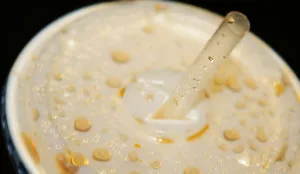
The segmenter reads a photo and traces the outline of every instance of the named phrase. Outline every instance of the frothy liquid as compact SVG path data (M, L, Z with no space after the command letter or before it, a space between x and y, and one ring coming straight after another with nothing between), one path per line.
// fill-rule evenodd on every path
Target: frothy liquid
M91 13L75 21L63 28L55 35L38 51L28 66L29 70L21 76L20 91L20 111L30 122L32 129L24 128L24 132L34 132L32 138L39 155L39 164L48 173L66 172L73 173L154 173L170 174L179 173L225 173L231 174L240 173L264 173L281 174L288 173L297 162L295 157L300 143L300 131L299 102L289 78L288 72L279 67L275 61L255 55L245 55L238 51L222 65L208 86L200 92L198 104L195 108L202 122L183 129L180 124L175 126L176 131L165 130L164 123L158 126L146 120L154 109L153 103L159 96L157 92L171 90L180 78L180 74L194 61L204 43L209 36L201 27L209 25L181 12L186 10L198 14L197 10L172 4L166 5L158 4L151 1L141 1L114 5L109 8L94 8ZM135 98L125 100L129 87L137 89ZM171 123L165 123L166 127L172 127ZM161 90L151 90L152 86Z

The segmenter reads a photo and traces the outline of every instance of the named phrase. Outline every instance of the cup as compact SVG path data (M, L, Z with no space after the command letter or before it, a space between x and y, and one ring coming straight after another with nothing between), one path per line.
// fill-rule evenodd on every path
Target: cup
M39 84L43 78L47 79L47 72L52 68L60 69L65 67L47 67L47 65L54 65L57 61L61 61L59 57L62 52L66 49L72 53L69 54L77 54L75 49L80 43L80 41L85 42L85 37L80 36L74 27L87 26L81 30L92 31L99 36L108 39L106 45L104 41L101 41L99 47L100 51L110 48L124 39L117 36L105 35L110 34L110 30L125 34L127 31L122 31L122 26L135 29L133 32L128 34L134 40L141 45L151 43L157 46L151 47L158 54L152 54L152 56L166 57L176 55L175 46L166 45L169 43L164 41L165 38L170 39L168 35L161 35L159 39L151 40L151 34L156 31L152 24L169 28L170 35L174 34L181 38L187 37L195 39L188 41L175 40L174 42L181 47L181 54L187 57L195 58L203 45L215 31L222 20L222 17L214 13L198 7L195 7L177 2L148 0L150 1L113 2L97 4L79 9L66 15L51 23L41 31L27 44L18 57L13 66L8 77L7 83L2 94L2 122L7 141L7 146L19 173L56 173L59 171L55 160L56 152L61 152L66 145L64 139L57 132L55 126L51 128L51 122L40 122L37 124L31 120L32 114L38 117L49 114L48 109L44 107L44 112L36 113L30 106L34 102L24 102L29 100L24 93L31 90L28 85L28 81L33 84ZM250 32L232 53L232 57L236 58L243 66L247 67L252 76L259 79L262 73L271 78L267 80L276 80L279 74L273 73L274 68L280 69L284 71L290 79L291 85L298 94L299 88L299 82L296 76L291 69L278 54L259 38ZM94 22L100 25L103 30L96 31L86 24ZM38 61L42 57L45 67L29 65L34 61ZM82 167L79 172L88 173L95 171L87 167ZM133 51L136 49L132 42L128 42L131 43L123 47ZM35 80L30 78L25 72L36 71L31 74L36 74ZM49 143L53 141L58 142L59 147L49 147ZM97 51L86 49L92 55L97 57ZM145 41L138 38L141 34L146 34ZM85 54L77 53L84 59L90 60ZM176 172L177 168L171 169L165 169L166 172L171 171ZM161 65L166 65L168 61L161 60ZM93 35L89 35L88 38L93 43ZM31 114L24 114L29 107ZM77 37L77 42L69 38L73 37ZM58 74L55 78L59 81L61 77ZM106 72L105 66L100 72ZM257 68L262 71L252 71ZM57 102L65 102L58 99ZM114 42L109 42L110 38ZM51 148L56 150L51 152ZM35 90L41 90L36 87ZM136 29L140 26L140 30ZM187 45L179 45L183 43ZM142 50L146 52L150 50ZM33 143L36 148L33 148Z

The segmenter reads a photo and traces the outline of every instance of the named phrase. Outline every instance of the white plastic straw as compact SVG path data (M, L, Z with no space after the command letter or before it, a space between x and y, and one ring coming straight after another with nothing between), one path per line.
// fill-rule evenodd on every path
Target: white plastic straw
M166 101L164 105L158 110L154 116L154 118L166 119L183 118L195 105L198 97L199 91L203 89L207 86L208 82L212 77L219 67L230 54L232 51L250 29L250 24L246 16L239 12L233 11L228 13L224 20L214 34L206 44L200 53L200 54L191 67L186 71L182 80L171 94L170 98Z

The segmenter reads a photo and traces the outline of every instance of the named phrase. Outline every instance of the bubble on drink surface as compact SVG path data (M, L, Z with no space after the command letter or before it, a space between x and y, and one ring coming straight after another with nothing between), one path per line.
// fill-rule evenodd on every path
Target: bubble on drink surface
M240 144L238 145L233 148L233 152L238 154L243 152L244 150L244 146Z
M150 166L154 169L158 169L161 168L162 165L160 161L159 160L155 160L155 161L150 162Z
M112 51L111 55L112 59L115 63L122 64L128 63L127 62L131 59L129 55L126 51L120 50L116 50Z
M128 153L128 159L132 162L137 162L141 160L139 158L137 152L133 151L132 151Z
M80 153L72 153L72 164L76 166L87 166L89 164L89 160L84 155Z
M223 134L224 138L229 141L235 141L240 139L240 134L238 130L234 129L227 129L229 130L225 130Z
M86 118L84 117L81 117L77 118L74 122L74 129L81 132L85 132L89 131L92 126L91 122Z
M101 161L106 162L111 160L112 156L111 152L107 151L109 150L105 148L98 148L94 149L94 150L92 154L93 159L97 161Z

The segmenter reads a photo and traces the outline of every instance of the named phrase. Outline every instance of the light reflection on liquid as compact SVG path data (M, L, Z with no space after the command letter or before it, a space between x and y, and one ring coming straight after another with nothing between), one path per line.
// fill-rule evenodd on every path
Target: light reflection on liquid
M250 160L248 155L246 154L243 155L237 158L238 163L246 167L249 167L250 165Z

